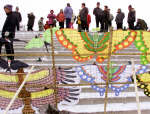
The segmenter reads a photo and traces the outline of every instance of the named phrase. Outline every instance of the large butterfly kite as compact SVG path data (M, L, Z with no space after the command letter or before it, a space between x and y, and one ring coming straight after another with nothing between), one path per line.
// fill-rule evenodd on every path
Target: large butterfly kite
M49 104L54 107L56 103L55 98L54 89L45 88L45 87L41 85L54 85L54 77L52 69L42 69L34 72L30 75L25 85L29 87L26 87L27 91L31 92L31 97L32 103L31 101L32 106L39 108L40 107L44 105ZM12 75L5 73L0 73L0 84L4 88L0 89L0 107L1 109L5 109L8 105L15 94L16 90L17 90L18 78L16 75ZM78 103L79 99L80 89L79 87L58 87L57 102L58 103L64 105L72 105ZM67 70L61 68L57 68L56 70L57 78L57 84L75 84L80 82L80 79L76 76L76 72L72 70L70 71L69 69ZM10 110L18 109L19 107L23 106L23 100L17 97L15 101L11 107ZM32 86L30 85L40 85L39 87L31 88L28 86ZM12 88L8 88L7 85L12 86Z
M64 47L70 50L72 50L72 54L74 59L80 62L83 62L89 60L93 58L94 54L96 54L98 55L96 60L100 63L104 61L108 56L108 52L110 36L110 32L102 33L104 34L81 32L76 31L78 30L72 29L63 29L56 31L56 33L55 33L58 40ZM148 64L150 61L150 39L149 41L150 36L150 32L146 31L139 31L141 30L136 31L130 30L125 31L119 30L117 30L112 32L113 36L112 37L112 48L111 53L115 53L119 50L121 50L128 47L132 44L134 44L137 49L144 54L140 56L141 62L141 64Z
M83 62L89 60L93 58L94 54L96 54L98 55L96 61L100 63L104 61L104 59L108 57L108 50L109 46L110 34L109 32L101 34L95 33L94 34L85 32L78 32L77 30L73 29L61 29L57 31L56 32L56 36L58 40L62 45L70 50L72 50L72 54L74 59L80 62ZM136 37L137 33L138 32L132 31L123 31L119 30L117 31L113 31L112 42L112 48L111 53L114 53L131 45L134 41ZM103 55L101 54L104 53Z
M107 78L107 68L103 66L93 65L82 65L84 66L80 66L76 67L76 71L78 72L78 76L83 80L89 83L93 84L92 86L91 84L91 88L98 92L99 92L100 96L103 96L105 92L106 88L106 85L105 85ZM120 92L121 92L128 88L129 86L129 84L113 84L113 82L118 82L123 83L132 82L132 73L133 75L132 69L132 65L123 65L123 66L112 68L108 71L110 72L109 78L109 82L112 82L112 84L109 84L109 88L113 91L114 91L116 96L118 96ZM147 68L146 66L140 65L135 65L135 70L136 74L142 74L146 72ZM105 83L101 85L94 85L94 82L95 83ZM143 79L142 75L141 78Z

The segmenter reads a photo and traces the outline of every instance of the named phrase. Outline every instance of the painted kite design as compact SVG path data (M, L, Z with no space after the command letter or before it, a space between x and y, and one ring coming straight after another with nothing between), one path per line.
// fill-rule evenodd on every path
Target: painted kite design
M93 83L106 83L107 77L107 68L103 67L105 66L91 65L85 65L77 67L78 76L84 81L88 82L92 84ZM111 74L109 78L109 81L112 82L132 82L132 77L131 79L132 73L132 66L130 65L124 65L116 68L112 68L110 72L111 72ZM110 84L109 87L112 91L114 91L116 96L118 96L121 91L123 91L129 87L129 84ZM92 89L93 89L101 94L99 95L102 96L103 96L105 92L106 85L91 85ZM146 66L139 65L135 65L135 68L136 74L142 74L146 72L147 68Z
M45 46L47 50L48 53L48 47L46 46L51 44L51 35L50 28L48 29L44 32L43 36L38 36L34 38L33 38L29 41L25 47L25 49L40 48L42 48L45 44ZM59 30L59 27L55 27L53 28L52 29L52 34L54 35L57 30Z
M148 96L149 98L150 96L150 82L149 84L150 80L150 74L149 73L145 73L143 74L138 74L137 77L137 81L139 82L138 85L139 88L144 89L144 94Z
M79 32L77 30L73 29L63 29L56 31L56 36L59 42L66 48L73 51L72 52L73 57L76 61L83 62L87 61L93 58L93 57L96 53L98 55L96 61L100 63L104 61L108 56L109 42L110 37L110 33L108 32L102 34L96 33L95 33ZM136 37L136 31L128 31L116 30L118 31L113 31L112 42L112 48L111 53L114 53L131 45L134 41Z
M42 85L54 85L54 77L52 73L52 69L42 69L32 73L28 79L25 85L27 86L36 85L40 85L40 87L32 88L26 87L27 91L31 92L31 97L32 103L31 101L32 106L39 108L40 107L43 105L49 104L52 106L54 106L56 104L55 99L54 89L50 89L42 87ZM5 73L0 73L0 85L3 85L3 89L0 89L0 107L1 109L5 109L14 95L17 89L18 79L17 75L12 75ZM72 105L78 103L79 99L80 89L79 87L58 87L57 101L59 104ZM56 70L57 78L57 83L60 84L64 84L62 83L69 84L75 84L80 82L80 78L77 77L75 72L72 70L66 70L61 68L57 68ZM23 103L22 99L21 99L17 97L17 98L14 103L11 107L10 110L18 109L19 107L23 106ZM4 87L8 85L11 85L15 88L10 88Z
M141 64L148 64L150 61L150 32L146 31L137 31L137 36L134 43L137 49L143 53L143 54L145 54L140 56L141 60Z

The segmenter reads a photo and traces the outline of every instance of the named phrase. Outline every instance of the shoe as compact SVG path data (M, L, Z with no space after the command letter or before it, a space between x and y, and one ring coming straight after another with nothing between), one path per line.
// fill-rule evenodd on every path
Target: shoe
M40 58L38 58L37 62L42 62L42 59Z

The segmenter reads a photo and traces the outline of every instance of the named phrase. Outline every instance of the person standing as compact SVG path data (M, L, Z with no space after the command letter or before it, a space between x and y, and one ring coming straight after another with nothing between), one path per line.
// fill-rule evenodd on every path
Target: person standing
M109 18L108 6L104 6L104 9L102 19L102 26L100 32L108 32L108 28Z
M70 24L73 12L72 7L71 9L70 3L67 3L67 7L64 9L64 13L66 21L66 28L70 28Z
M128 14L128 18L127 22L128 22L129 29L134 30L134 23L136 20L136 13L134 9L134 7L133 9L131 5L128 6L129 13Z
M99 22L102 26L102 13L103 11L100 7L100 2L97 2L97 6L98 7L94 8L93 13L95 16L96 23L96 27L99 27Z
M27 26L28 26L27 30L29 31L33 31L34 21L35 21L35 17L33 13L29 13L31 14L28 14L28 22Z
M87 19L88 13L88 9L85 5L85 3L82 3L82 8L80 12L81 26L82 31L86 31L84 30L88 31Z
M60 29L64 28L64 24L65 18L63 11L63 9L61 9L57 16L57 19L59 23Z
M15 33L16 27L18 31L19 29L19 23L18 18L14 12L12 12L12 7L14 6L10 5L5 5L4 8L4 10L7 16L4 24L2 30L2 38L0 40L0 53L1 55L1 50L3 45L5 45L7 55L8 54L14 54L13 44L13 40L15 36ZM14 56L8 56L8 58L7 56L8 60L14 60Z
M19 23L20 24L21 20L22 22L22 17L20 12L19 11L19 7L17 5L15 13L18 19ZM20 25L19 24L19 27L20 29Z
M122 12L120 8L119 8L117 12L116 18L115 19L117 27L117 29L123 29L123 21L125 17L124 13Z
M56 26L56 22L55 18L56 20L56 15L55 15L53 10L50 10L50 14L48 14L47 18L49 19L48 24L53 27Z
M39 30L40 31L44 31L44 23L43 22L44 18L42 16L38 22Z

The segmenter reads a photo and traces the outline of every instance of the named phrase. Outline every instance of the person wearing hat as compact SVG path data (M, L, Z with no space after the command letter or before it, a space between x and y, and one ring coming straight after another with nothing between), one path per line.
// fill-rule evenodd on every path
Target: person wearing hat
M122 12L120 8L119 8L117 12L116 18L115 19L117 27L117 29L123 29L123 21L125 17L124 13Z
M14 54L13 44L13 40L15 36L15 31L17 26L17 30L19 30L19 23L18 19L15 14L16 13L12 12L12 5L8 5L10 4L4 6L4 10L7 16L2 29L2 38L0 40L0 55L1 53L1 49L4 44L5 46L7 55L8 54ZM14 56L8 56L8 57L9 60L13 60L14 58Z

